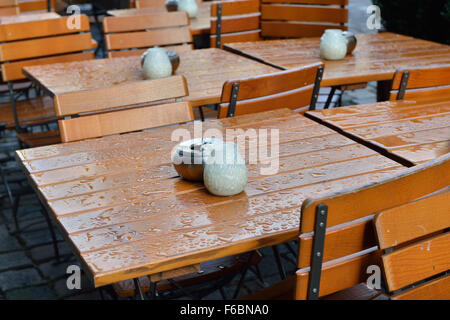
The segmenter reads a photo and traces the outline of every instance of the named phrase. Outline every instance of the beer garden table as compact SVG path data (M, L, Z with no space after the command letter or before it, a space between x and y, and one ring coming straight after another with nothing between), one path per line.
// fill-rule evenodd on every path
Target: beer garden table
M347 55L344 60L336 61L323 60L325 67L323 79L321 85L325 87L333 87L349 85L355 85L375 81L381 82L379 97L379 101L387 100L386 89L390 89L390 83L397 68L403 68L436 64L450 63L450 46L387 32L375 34L357 34L357 47L351 55ZM264 41L233 43L225 44L223 49L284 69L299 67L319 60L320 54L320 38L302 38L298 39L268 40Z
M243 193L230 197L219 197L209 194L202 184L183 180L177 176L170 159L171 151L177 142L171 140L171 133L176 128L184 128L192 132L194 124L153 129L145 131L16 151L16 155L33 186L73 249L87 273L97 287L124 280L190 266L218 258L279 244L296 239L298 232L300 209L305 199L372 182L405 170L404 166L310 119L286 109L204 122L202 128L230 129L279 130L279 142L269 139L269 143L279 146L279 171L271 175L262 175L260 169L268 166L267 160L248 165L249 181ZM246 133L235 131L234 137Z
M307 116L316 120L355 140L360 142L379 152L408 166L419 164L436 158L450 152L450 99L445 100L418 101L391 101L374 104L353 106L324 110L307 112Z

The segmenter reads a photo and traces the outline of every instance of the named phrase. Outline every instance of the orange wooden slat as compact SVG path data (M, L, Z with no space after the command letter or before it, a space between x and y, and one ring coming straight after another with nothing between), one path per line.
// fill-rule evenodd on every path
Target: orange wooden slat
M119 33L105 35L105 39L108 50L149 47L157 45L170 45L187 43L192 42L192 37L189 28L185 27L179 27L181 28L167 29L161 29L143 32Z
M341 8L316 7L304 6L281 5L275 4L271 5L261 4L261 16L263 20L280 20L293 21L316 22L346 23L348 20L348 10Z
M136 108L127 110L105 113L66 120L59 120L59 125L62 142L68 142L103 136L140 130L161 126L192 121L194 120L192 109L188 103L184 102L165 104L147 107Z
M150 29L183 26L189 25L189 17L186 12L169 12L165 13L159 13L144 15L117 17L106 17L103 21L103 28L106 33L134 31Z
M385 269L386 278L390 291L394 291L419 281L449 270L450 268L450 233L445 233L419 242L402 249L397 250L392 253L386 254L382 257Z
M72 29L68 24L72 18L68 17L54 18L46 20L42 20L8 24L0 24L0 41L2 42L19 40L35 38L65 34L76 33L90 30L89 20L86 15L80 15L80 28Z
M63 116L77 114L86 112L102 110L110 108L141 104L165 99L183 97L188 93L186 80L181 76L175 76L173 77L142 81L134 83L124 84L108 88L102 88L70 93L61 94L55 97L55 108L58 116Z
M92 41L90 34L76 34L74 35L70 35L30 40L13 42L0 44L0 61L5 61L16 60L61 54L92 49Z

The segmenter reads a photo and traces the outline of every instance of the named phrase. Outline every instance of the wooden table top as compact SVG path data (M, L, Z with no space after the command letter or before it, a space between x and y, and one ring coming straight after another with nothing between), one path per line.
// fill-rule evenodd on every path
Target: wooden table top
M396 69L406 67L446 63L450 63L450 46L392 33L380 33L376 34L360 34L356 35L358 43L354 52L341 61L332 61L322 60L325 64L324 76L322 82L322 86L331 86L361 83L373 81L391 80ZM301 39L277 40L235 43L225 44L224 49L255 58L286 69L302 66L309 63L320 61L320 38L303 38Z
M331 127L371 146L403 161L407 165L415 165L438 157L450 152L450 100L438 102L431 102L397 101L355 106L308 112L308 116L319 120Z
M102 88L130 82L140 81L144 79L143 73L140 63L140 56L130 56L132 57L89 60L75 62L36 66L28 66L23 68L24 74L31 80L38 84L51 95L96 88ZM275 68L247 58L236 55L220 49L211 48L207 49L179 51L180 64L175 74L186 76L190 95L184 99L190 101L196 106L220 102L221 93L224 82L230 79L246 77L280 71Z
M190 29L193 35L206 34L210 33L211 4L213 1L203 2L199 3L198 12L196 18L190 18ZM123 16L132 16L149 14L158 12L157 9L159 8L141 8L139 9L134 8L130 9L119 9L106 11L109 15L118 17ZM162 13L167 11L165 7L161 8Z
M115 282L183 267L292 240L298 236L300 207L305 199L374 181L405 169L405 167L304 116L283 109L264 113L204 122L203 131L207 128L279 129L279 173L269 176L261 176L260 170L262 163L248 165L249 183L241 194L231 197L219 197L209 194L201 183L194 183L180 179L170 162L170 153L175 144L170 138L174 127L159 128L140 132L17 151L16 155L40 196L53 215L97 287ZM193 131L193 124L187 124L180 127Z
M1 16L0 19L0 25L6 24L21 23L33 21L44 20L59 18L61 17L60 15L54 12L42 12L40 13L29 13L17 15L7 16Z

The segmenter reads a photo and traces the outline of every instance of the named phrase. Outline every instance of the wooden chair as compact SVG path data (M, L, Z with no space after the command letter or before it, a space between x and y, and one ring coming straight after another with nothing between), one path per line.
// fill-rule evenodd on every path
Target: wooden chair
M186 12L165 12L145 15L118 17L106 17L103 21L103 27L105 34L105 40L108 57L117 57L142 54L148 48L154 46L163 46L177 51L182 50L191 50L193 41L189 26L189 18Z
M398 300L450 300L450 187L441 192L379 213L374 219L380 249L385 250L382 259L388 291L392 294L391 299Z
M450 153L439 158L405 170L392 177L382 179L374 183L332 194L316 199L308 199L304 201L301 211L298 262L298 270L295 276L247 297L246 299L317 299L387 299L386 295L381 295L379 291L367 287L366 282L371 274L366 271L369 266L374 265L381 269L381 251L378 247L375 231L373 227L373 219L376 213L400 206L409 209L417 199L427 196L450 185ZM417 219L412 219L406 224L417 226ZM411 210L404 210L403 214L410 219ZM390 230L404 227L396 220L397 226ZM446 207L447 220L444 224L448 225L448 201ZM448 249L445 257L448 270ZM438 204L439 210L443 210Z
M18 5L18 0L0 0L0 16L5 16L16 15L20 14L19 3Z
M68 142L115 134L141 130L154 127L192 121L193 117L192 109L187 102L163 103L186 96L188 92L186 81L183 76L174 76L174 77L123 84L108 88L94 89L63 94L55 96L54 101L57 118L65 118L59 121L59 131L53 131L42 133L35 133L19 134L26 145L45 145L63 142ZM157 105L156 101L163 101ZM152 103L156 105L147 106Z
M154 8L159 11L166 11L166 9L165 4L166 0L136 0L135 3L136 8L140 9L141 8Z
M59 121L59 125L62 142L81 140L109 135L141 130L155 127L188 122L194 119L192 109L188 102L177 102L161 103L164 100L181 98L188 94L186 79L180 75L167 78L129 83L107 88L89 90L63 94L56 96L54 102L57 116L66 118ZM149 107L149 103L160 102ZM104 112L115 108L123 109ZM79 117L66 119L75 115Z
M291 0L287 1L279 0L262 0L261 9L261 33L262 37L271 38L287 38L310 37L319 37L324 33L325 29L338 29L347 30L348 14L348 0Z
M450 98L450 64L444 65L436 65L402 69L397 70L394 75L391 92L390 93L390 100L417 99L441 99Z
M25 132L22 124L30 119L25 118L20 114L26 114L28 109L36 105L43 105L42 114L39 113L36 109L31 120L36 121L42 119L46 121L55 115L49 113L49 100L42 97L34 99L17 102L17 95L13 85L26 79L22 72L23 66L39 65L90 59L94 59L94 53L86 51L95 48L96 44L88 32L90 29L88 17L82 14L80 29L71 29L67 23L68 18L64 17L53 19L11 24L0 25L0 58L2 78L8 85L11 104L0 104L0 110L7 110L12 108L15 127L19 133ZM0 111L1 115L9 112Z
M20 12L41 11L47 11L48 9L48 1L46 0L18 0L19 4ZM51 0L51 9L53 10L55 7L55 0Z
M270 74L262 75L244 79L229 80L224 84L221 97L221 101L218 118L222 118L282 108L286 108L295 109L300 112L304 112L308 110L314 110L321 81L324 67L322 63L315 63L311 65Z
M260 21L261 15L259 7L260 7L260 0L237 0L235 1L225 1L217 3L213 3L211 6L211 28L210 45L211 47L222 48L224 43L251 41L261 40L260 33Z

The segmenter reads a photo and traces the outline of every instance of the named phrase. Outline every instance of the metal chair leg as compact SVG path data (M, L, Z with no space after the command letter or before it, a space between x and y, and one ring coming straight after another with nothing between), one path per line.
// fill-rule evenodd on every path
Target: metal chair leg
M137 297L141 300L145 300L143 294L139 278L135 278L134 281L135 287L138 293Z
M328 109L332 101L332 99L334 95L337 88L338 87L332 87L327 99L327 100L324 106L324 109Z
M241 274L241 276L233 296L233 299L236 299L239 292L243 284L245 277L250 266L252 260L254 256L255 252L253 251L250 255L246 264Z
M204 121L204 115L203 111L202 106L197 107L199 108L200 117L202 122Z
M54 250L56 259L58 263L60 260L60 256L55 231L54 231L52 223L45 208L41 208L41 212L43 215L45 219L52 237Z
M277 246L272 246L272 247L276 261L279 271L281 279L281 280L285 280L286 278L286 273L282 264L281 258L279 253L278 248Z

